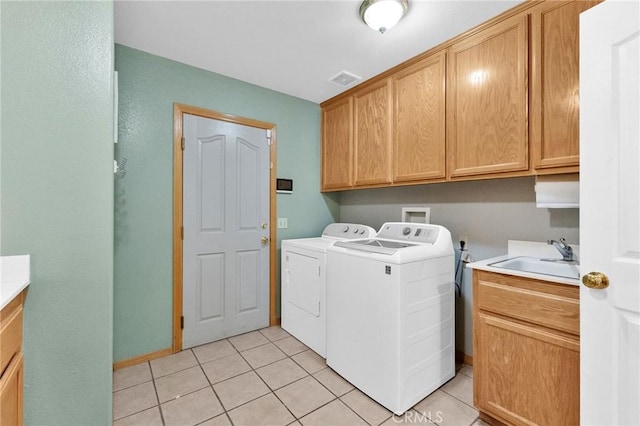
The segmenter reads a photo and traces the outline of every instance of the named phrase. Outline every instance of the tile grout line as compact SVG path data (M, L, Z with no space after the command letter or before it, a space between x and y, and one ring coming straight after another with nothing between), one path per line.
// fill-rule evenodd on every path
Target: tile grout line
M159 398L157 394L157 390L152 375L152 379L150 381L146 381L124 388L112 392L112 398L114 398L114 394L124 390L133 388L133 387L137 386L151 382L153 386L157 404L153 406L145 408L117 419L113 418L111 423L114 423L141 413L145 411L149 410L153 408L158 408L163 424L164 426L164 422L161 409L160 410ZM148 365L150 372L151 368L149 364L149 360L144 362Z
M292 415L294 419L296 418L286 405L282 402L268 384L264 380L256 370L240 352L240 355L250 367L252 372L263 382L269 391L271 393L275 396ZM266 394L246 402L234 408L235 409L247 404L269 394ZM260 333L268 340L270 340L269 338ZM270 365L281 360L279 360L272 363L266 365ZM258 368L265 367L262 366Z
M157 403L157 408L159 412L161 421L163 426L167 425L166 424L162 410L162 408L160 404L159 397L156 385L155 380L153 377L153 373L150 362L148 360L147 362L151 373L152 379L152 381L155 393Z
M230 422L231 420L227 414L227 412L214 387L213 388L213 384L204 370L200 361L200 360L195 353L193 353L194 357L195 357L199 367L213 393L215 397L223 411L222 415L223 414L229 418ZM210 420L217 417L222 414L214 415L214 416L199 423L200 424ZM232 344L229 342L230 346ZM227 339L223 339L227 341ZM234 349L235 351L235 346Z
M225 413L233 425L232 420L228 412L239 408L252 402L269 394L269 393L273 394L276 399L283 405L285 409L287 409L295 420L294 422L298 420L298 419L284 403L280 399L275 392L264 380L252 365L248 361L242 354L242 352L237 350L237 348L230 342L229 342L234 348L239 356L250 366L251 370L226 379L217 383L222 383L225 381L229 380L234 377L237 377L241 375L249 372L253 372L265 385L269 391L268 393L247 401L229 410L222 404L222 401L220 401L222 407ZM285 355L285 358L269 363L259 367L258 368L266 367L267 366L291 357L282 351ZM245 351L253 349L262 346L266 346L266 344L260 345L250 348L245 349ZM261 333L270 342L268 343L273 343L268 337ZM308 377L310 375L303 367L303 369L307 374ZM303 379L301 378L290 383L293 383ZM288 385L283 385L280 389ZM292 360L294 363L296 361ZM278 346L274 344L274 346ZM281 340L283 339L278 339ZM229 355L232 356L234 355Z

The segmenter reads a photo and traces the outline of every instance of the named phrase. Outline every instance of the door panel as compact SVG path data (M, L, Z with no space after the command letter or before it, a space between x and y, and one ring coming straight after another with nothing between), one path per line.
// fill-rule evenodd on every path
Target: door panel
M322 128L322 190L351 188L353 181L353 98L349 97L344 101L323 109L322 116L323 123Z
M237 273L239 286L238 309L237 313L243 313L259 309L258 303L259 299L260 282L258 273L259 269L259 252L255 250L252 251L238 252L237 257L238 272Z
M391 80L388 79L374 85L369 88L354 95L355 132L354 136L355 156L355 185L362 185L391 183L392 123Z
M200 159L197 187L199 193L198 200L199 204L198 212L201 231L222 231L224 222L224 207L225 183L224 174L225 166L224 162L225 158L224 153L225 139L222 135L211 138L201 139L197 140Z
M584 424L640 424L640 313L640 177L639 164L640 124L638 117L640 113L640 7L638 2L609 0L581 14L580 29L580 95L581 204L580 209L581 273L599 272L608 276L609 286L603 289L581 288L581 419Z
M421 60L416 64L394 75L394 178L394 182L417 181L445 177L445 52L444 51Z
M268 326L269 322L269 246L261 242L262 237L269 237L269 178L270 152L266 130L187 114L183 114L183 133L185 140L183 175L183 220L184 230L183 253L183 349Z
M486 29L449 47L447 72L448 76L447 97L447 131L449 167L449 176L454 177L524 170L528 169L528 131L527 108L528 66L528 22L526 16L515 16Z
M237 208L238 218L238 229L257 231L259 226L260 200L259 192L260 188L259 182L260 158L260 152L256 146L252 146L250 142L239 138L236 144L236 153L239 165L237 172L236 182L238 183L238 204Z
M197 284L199 299L199 313L197 317L199 321L224 317L224 253L218 253L216 254L208 254L198 255L198 260L199 268L197 280ZM204 277L209 280L208 285L203 285Z

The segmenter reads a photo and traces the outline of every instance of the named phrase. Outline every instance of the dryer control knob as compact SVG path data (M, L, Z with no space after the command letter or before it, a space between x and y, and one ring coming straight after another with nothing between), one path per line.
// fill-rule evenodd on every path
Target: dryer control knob
M405 227L402 232L404 236L408 236L411 232L411 229L409 227Z
M348 226L344 226L344 228L342 230L343 233L345 233L349 231L349 227Z

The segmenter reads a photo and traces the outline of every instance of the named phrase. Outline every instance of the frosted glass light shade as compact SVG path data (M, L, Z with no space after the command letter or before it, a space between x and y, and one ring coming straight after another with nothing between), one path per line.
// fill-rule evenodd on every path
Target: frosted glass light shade
M408 0L365 0L360 7L360 15L364 22L371 28L382 33L396 25L404 15L408 8Z

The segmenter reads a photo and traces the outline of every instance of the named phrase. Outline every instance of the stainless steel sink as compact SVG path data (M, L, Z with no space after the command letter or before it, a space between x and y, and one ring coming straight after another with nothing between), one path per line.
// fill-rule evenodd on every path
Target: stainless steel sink
M488 266L506 269L539 274L575 279L579 279L580 275L579 267L579 263L575 261L568 262L561 259L543 259L523 256L519 256L490 264Z

